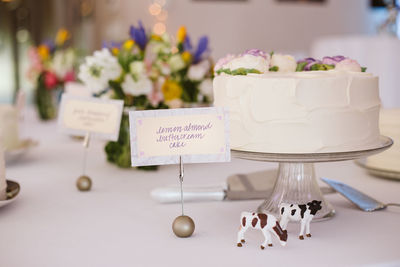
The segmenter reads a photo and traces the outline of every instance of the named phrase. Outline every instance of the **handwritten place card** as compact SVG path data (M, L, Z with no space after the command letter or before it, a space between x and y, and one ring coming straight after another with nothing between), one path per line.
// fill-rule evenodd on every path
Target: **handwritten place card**
M107 100L91 97L74 96L63 93L58 120L58 124L60 131L69 134L80 136L84 136L88 132L102 139L115 141L118 139L119 131L123 108L123 100Z
M225 162L230 161L229 132L229 122L227 109L221 108L185 108L183 109L172 109L140 111L133 111L129 112L131 140L131 156L132 166L161 165L179 163L179 157L182 156L183 163Z

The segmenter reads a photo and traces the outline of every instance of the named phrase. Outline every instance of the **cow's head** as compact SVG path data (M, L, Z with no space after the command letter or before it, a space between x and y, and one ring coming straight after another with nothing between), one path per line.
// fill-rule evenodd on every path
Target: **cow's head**
M311 215L315 215L318 211L322 209L321 203L323 202L321 201L314 200L308 203L307 204L309 210Z

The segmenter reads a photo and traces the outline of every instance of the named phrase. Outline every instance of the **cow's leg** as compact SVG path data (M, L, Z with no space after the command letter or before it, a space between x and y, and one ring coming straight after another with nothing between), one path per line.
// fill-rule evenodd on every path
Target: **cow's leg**
M263 229L262 232L264 235L265 239L261 246L261 249L264 249L268 244L268 246L272 246L271 236L270 232L266 229Z
M312 219L311 218L307 220L306 227L306 235L307 237L311 237L310 228L310 223Z
M280 221L279 223L282 229L285 230L286 230L288 222L289 222L289 220L288 216L282 216Z
M244 233L247 231L248 227L243 227L241 225L237 236L237 245L238 247L242 247L242 243L244 243L245 242L244 237Z
M302 240L304 239L304 236L303 236L306 223L306 221L307 220L303 219L301 221L301 228L299 236L299 239Z

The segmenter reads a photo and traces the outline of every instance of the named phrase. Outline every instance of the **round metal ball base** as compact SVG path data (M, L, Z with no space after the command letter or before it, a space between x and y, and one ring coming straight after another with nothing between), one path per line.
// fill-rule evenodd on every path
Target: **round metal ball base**
M314 163L321 162L327 162L352 160L373 155L382 152L390 147L394 143L389 137L381 136L378 144L374 147L366 149L354 151L333 152L319 153L306 153L302 154L290 153L270 153L256 152L236 150L232 150L232 155L237 158L258 161L275 162L279 162L278 176L275 183L272 194L258 207L258 212L264 212L273 214L279 217L279 205L282 203L302 204L314 200L322 201L321 205L322 209L314 216L313 221L319 221L334 217L335 211L332 206L324 197L317 183L314 167Z
M184 238L189 237L192 235L195 229L195 225L194 222L191 217L185 215L181 215L181 216L176 217L174 221L173 222L172 227L174 234L178 237Z
M85 175L81 175L77 180L76 185L79 191L90 191L92 185L92 181L91 181L90 177L89 177Z

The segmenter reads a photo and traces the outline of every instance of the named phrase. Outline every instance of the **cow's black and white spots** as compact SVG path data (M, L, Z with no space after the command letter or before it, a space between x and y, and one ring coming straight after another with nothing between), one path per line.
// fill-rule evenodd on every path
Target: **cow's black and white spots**
M292 204L282 203L279 208L281 215L280 224L285 231L289 221L301 221L301 231L300 229L299 237L301 240L304 239L304 230L306 230L306 236L311 238L310 229L310 223L314 216L321 208L321 201L314 200L305 204Z
M237 240L237 244L240 248L245 241L244 234L248 228L258 229L261 230L265 237L265 241L261 244L261 249L264 249L267 245L272 247L271 233L280 240L281 245L284 246L286 245L287 237L287 231L282 229L278 221L273 215L261 213L253 213L243 212L241 215L241 225L238 233ZM252 223L243 224L244 221Z

